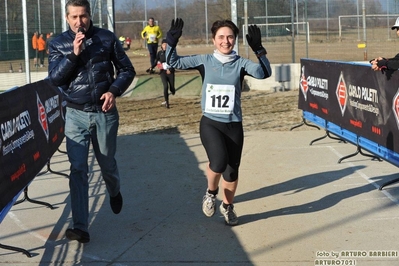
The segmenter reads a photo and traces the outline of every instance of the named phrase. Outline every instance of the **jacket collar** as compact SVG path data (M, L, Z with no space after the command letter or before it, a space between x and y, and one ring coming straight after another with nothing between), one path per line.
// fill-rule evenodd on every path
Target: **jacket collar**
M94 28L92 20L90 20L90 24L89 28L86 33L86 35L85 33L86 38L91 38L93 34L94 30ZM73 35L74 37L76 34L69 26L69 30L68 28L69 33Z

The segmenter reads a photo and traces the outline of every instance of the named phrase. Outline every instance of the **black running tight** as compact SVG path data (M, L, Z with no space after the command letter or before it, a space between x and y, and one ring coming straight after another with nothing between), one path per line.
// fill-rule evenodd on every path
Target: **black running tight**
M163 86L163 92L165 101L168 101L169 99L169 90L174 96L175 92L175 76L174 72L172 72L169 74L167 74L165 70L162 70L160 75Z
M206 151L210 163L209 166L212 171L216 173L223 173L223 179L229 182L235 182L238 178L238 171L240 163L243 146L243 131L242 122L236 122L224 123L215 121L203 116L202 117L200 123L200 136L202 144Z

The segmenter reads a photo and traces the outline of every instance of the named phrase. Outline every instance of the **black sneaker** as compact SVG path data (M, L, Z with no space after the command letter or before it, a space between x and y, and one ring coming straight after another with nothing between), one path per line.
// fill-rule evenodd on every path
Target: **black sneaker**
M120 212L122 208L123 203L123 199L121 194L120 192L114 197L110 197L110 203L112 211L116 214L120 213Z
M66 238L70 240L76 240L81 243L88 243L90 240L90 236L88 232L83 231L79 229L72 229L70 228L66 230Z

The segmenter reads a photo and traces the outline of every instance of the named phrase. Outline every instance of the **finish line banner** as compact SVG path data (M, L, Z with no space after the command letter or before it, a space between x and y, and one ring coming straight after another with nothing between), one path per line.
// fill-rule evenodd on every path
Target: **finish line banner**
M62 102L62 94L58 88L51 85L48 80L43 80L38 82L30 84L10 90L0 94L0 195L0 213L7 204L11 202L16 195L28 185L47 163L61 143L64 137L64 116Z
M399 75L398 71L392 72L376 72L372 70L370 65L367 64L301 59L301 73L298 108L307 111L359 136L369 140L396 153L399 153L399 142L397 138L399 135Z

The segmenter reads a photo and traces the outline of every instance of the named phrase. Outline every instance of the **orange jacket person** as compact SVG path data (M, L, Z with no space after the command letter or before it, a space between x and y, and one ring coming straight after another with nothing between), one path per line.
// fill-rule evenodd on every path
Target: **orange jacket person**
M36 68L38 66L37 62L38 52L38 42L37 42L39 35L37 31L35 31L32 38L32 47L34 50L34 63Z
M43 67L44 65L44 57L46 49L46 42L43 37L43 34L40 34L38 39L37 40L37 47L38 55L40 59L40 67Z

